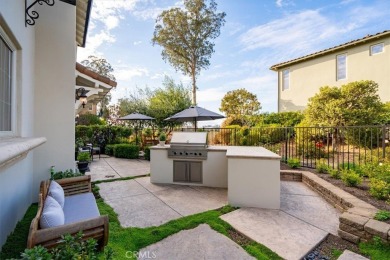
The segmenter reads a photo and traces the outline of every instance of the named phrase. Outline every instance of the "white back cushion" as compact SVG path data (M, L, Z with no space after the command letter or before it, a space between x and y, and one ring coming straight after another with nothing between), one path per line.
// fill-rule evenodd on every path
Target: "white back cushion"
M49 189L48 195L55 199L60 205L62 209L64 207L65 199L64 191L62 187L56 182L55 181L51 181Z
M40 220L40 225L42 229L47 228L63 225L65 223L65 219L63 209L55 199L48 195L44 203L44 206L42 214Z

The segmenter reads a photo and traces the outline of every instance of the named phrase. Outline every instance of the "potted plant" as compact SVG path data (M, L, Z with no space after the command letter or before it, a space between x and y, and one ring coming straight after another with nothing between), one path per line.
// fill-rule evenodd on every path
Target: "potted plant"
M166 137L165 133L161 133L159 137L159 142L160 146L164 146L165 145Z
M79 152L77 157L79 173L80 172L84 174L85 172L88 168L89 161L90 157L90 153L88 152Z

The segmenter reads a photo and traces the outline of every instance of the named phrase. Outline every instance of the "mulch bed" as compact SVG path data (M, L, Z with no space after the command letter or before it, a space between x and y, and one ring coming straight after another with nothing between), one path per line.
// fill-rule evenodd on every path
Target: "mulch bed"
M298 171L301 170L308 171L314 173L318 176L337 187L374 206L378 208L378 209L390 211L390 205L385 201L378 200L372 197L368 192L369 188L368 184L368 180L366 179L357 187L349 187L344 184L341 180L332 178L329 174L323 174L319 173L314 169L302 167L297 169ZM322 242L311 252L306 256L306 259L338 259L334 254L335 250L340 250L342 252L346 249L355 252L359 254L358 246L345 240L331 234L329 234L326 239ZM284 163L281 163L280 168L282 170L292 170L289 166ZM310 256L314 256L314 258L307 257ZM385 222L390 223L390 220Z

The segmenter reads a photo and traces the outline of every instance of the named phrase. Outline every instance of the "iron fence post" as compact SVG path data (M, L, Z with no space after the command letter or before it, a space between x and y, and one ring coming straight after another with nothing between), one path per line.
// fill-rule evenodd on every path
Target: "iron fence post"
M382 151L383 155L382 153L382 158L385 159L386 155L386 141L385 143L386 139L386 127L384 124L382 127Z

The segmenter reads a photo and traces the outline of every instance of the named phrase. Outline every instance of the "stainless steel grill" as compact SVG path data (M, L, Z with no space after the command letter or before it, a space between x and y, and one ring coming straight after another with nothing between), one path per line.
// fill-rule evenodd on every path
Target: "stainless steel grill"
M168 150L168 158L187 159L196 159L207 160L207 132L174 132L170 143L170 147Z

